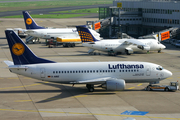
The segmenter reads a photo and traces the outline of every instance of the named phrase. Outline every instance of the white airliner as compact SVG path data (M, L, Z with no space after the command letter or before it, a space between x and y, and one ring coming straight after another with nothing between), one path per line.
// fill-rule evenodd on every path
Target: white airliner
M94 37L86 26L76 26L76 27L78 31L82 41L87 43L83 43L83 46L89 47L91 49L87 52L90 54L91 54L96 50L98 50L108 52L109 55L116 55L118 53L127 53L125 54L129 55L135 51L156 51L161 52L161 50L166 48L165 46L156 40L154 39L110 39L98 40Z
M51 39L55 40L60 43L63 43L63 46L66 47L74 47L76 43L82 43L82 42L79 36L76 28L56 28L52 29L48 28L48 29L44 27L38 26L36 23L27 11L23 11L24 20L26 27L27 31L26 29L25 33L31 36L40 38L45 39ZM93 34L95 38L100 39L100 34L94 31L95 30L90 30L92 34Z
M171 76L173 74L159 65L153 63L143 62L127 61L105 62L73 62L57 63L52 61L37 57L26 45L17 35L14 31L10 30L6 30L5 32L11 54L12 56L13 62L9 61L4 61L8 66L9 70L14 73L41 80L59 83L72 84L85 84L89 91L94 91L94 85L99 85L103 88L105 88L108 90L123 90L125 87L125 83L141 83L145 82L152 83L158 82Z
M47 29L44 27L38 26L31 16L29 14L27 11L23 11L24 20L26 27L27 30L26 33L27 34L31 36L40 38L45 39L53 39L57 40L57 42L65 43L64 46L73 47L75 46L75 43L81 43L81 40L76 29L77 28L63 28L51 29Z

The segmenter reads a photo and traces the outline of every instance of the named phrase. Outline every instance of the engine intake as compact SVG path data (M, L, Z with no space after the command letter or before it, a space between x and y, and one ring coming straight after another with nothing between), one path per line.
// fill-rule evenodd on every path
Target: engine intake
M102 88L105 88L107 90L124 90L125 88L125 81L122 79L114 79L112 80L107 80L105 84L102 84Z
M151 49L149 48L151 47L147 46L138 45L137 47L140 49L149 51Z

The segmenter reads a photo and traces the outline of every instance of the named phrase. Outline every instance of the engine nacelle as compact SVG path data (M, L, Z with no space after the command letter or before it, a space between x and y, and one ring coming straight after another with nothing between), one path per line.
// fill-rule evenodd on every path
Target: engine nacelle
M132 54L133 53L133 49L131 48L127 48L124 50L127 50L129 54Z
M106 90L124 90L125 88L125 81L122 79L115 79L111 80L107 80L105 85L104 83L102 86L102 88L106 88Z
M140 49L149 51L151 49L149 48L151 47L147 46L138 45L137 47Z

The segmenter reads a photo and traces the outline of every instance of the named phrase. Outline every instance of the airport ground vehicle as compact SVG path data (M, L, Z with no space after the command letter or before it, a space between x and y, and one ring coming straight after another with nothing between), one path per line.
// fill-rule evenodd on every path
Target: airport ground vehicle
M146 87L145 86L145 90L149 91L152 90L158 90L171 91L175 91L179 90L179 86L178 82L170 82L170 85L155 85L151 84Z

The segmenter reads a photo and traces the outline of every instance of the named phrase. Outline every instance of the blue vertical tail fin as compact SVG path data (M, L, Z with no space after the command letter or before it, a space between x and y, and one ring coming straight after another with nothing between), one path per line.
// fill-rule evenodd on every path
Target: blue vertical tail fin
M88 26L84 25L82 26L76 26L78 32L82 42L93 42L100 41L95 38L87 27Z
M5 30L6 37L8 42L10 51L11 53L14 64L15 65L20 65L31 64L46 63L55 63L55 62L48 60L37 57L19 37L13 30Z
M27 29L45 29L45 28L37 25L36 23L27 11L22 11L23 15L26 28Z

